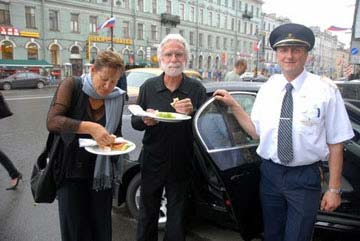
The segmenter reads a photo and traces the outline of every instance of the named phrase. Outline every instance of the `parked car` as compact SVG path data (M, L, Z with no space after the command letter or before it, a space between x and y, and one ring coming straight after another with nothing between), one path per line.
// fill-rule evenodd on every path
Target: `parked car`
M218 88L227 89L249 114L255 101L257 91L262 84L261 82L206 82L205 85L209 99L202 105L193 118L193 129L195 137L194 146L195 159L193 163L194 171L189 194L189 215L195 215L224 226L232 228L238 231L245 241L261 236L263 230L259 194L259 180L260 176L259 167L262 161L256 153L258 142L249 137L238 124L230 108L212 98L212 93ZM357 240L360 234L360 108L346 101L346 107L348 111L356 137L344 144L344 164L342 180L342 204L335 212L323 212L319 210L316 223L316 240ZM140 164L135 160L125 160L122 182L116 189L115 196L118 205L125 202L132 215L136 218L139 212L140 184ZM163 194L159 217L159 226L163 225L166 220L166 199ZM327 190L328 180L328 165L324 162L324 180L322 184L323 190Z
M40 89L49 84L49 79L45 76L40 75L36 73L30 72L18 72L14 74L7 77L3 79L0 79L0 88L7 90L18 88L38 88Z
M126 71L127 79L127 86L129 99L128 102L130 104L134 104L136 101L139 91L140 86L148 79L159 75L163 72L160 68L134 68L136 69L131 69ZM184 73L188 76L200 80L202 79L201 74L194 70L185 70Z

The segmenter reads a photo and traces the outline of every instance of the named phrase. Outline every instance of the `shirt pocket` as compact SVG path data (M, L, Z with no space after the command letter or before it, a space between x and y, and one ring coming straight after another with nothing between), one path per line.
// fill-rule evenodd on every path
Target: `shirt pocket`
M324 124L324 103L320 100L314 100L310 102L306 101L299 105L299 110L294 113L294 127L297 132L311 136L318 137Z

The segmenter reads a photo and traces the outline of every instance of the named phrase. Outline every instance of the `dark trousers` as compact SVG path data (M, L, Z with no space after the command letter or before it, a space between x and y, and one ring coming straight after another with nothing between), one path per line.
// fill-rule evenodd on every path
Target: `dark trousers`
M7 157L5 153L3 153L0 149L0 162L4 167L7 171L9 175L11 178L12 179L19 177L20 174L9 158Z
M62 241L112 241L112 235L111 210L112 208L112 190L96 191L92 190L92 182L90 181L77 179L65 179L64 183L57 192L58 200L60 223Z
M312 236L321 194L321 183L319 163L315 163L307 166L292 167L288 167L276 164L268 160L263 160L261 167L261 180L260 189L263 213L264 225L264 231L265 241L310 241Z
M187 191L189 181L179 181L172 178L162 178L157 175L153 175L142 172L139 218L137 232L137 241L158 241L158 225L159 211L163 189L165 187L167 202L167 221L165 229L164 241L185 241L184 220L184 214Z

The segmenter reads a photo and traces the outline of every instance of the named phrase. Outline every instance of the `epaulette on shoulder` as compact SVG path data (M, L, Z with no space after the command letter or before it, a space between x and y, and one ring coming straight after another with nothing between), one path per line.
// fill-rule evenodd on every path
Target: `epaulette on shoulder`
M323 76L320 77L320 80L324 82L330 86L336 89L339 87L334 83L334 81L327 77L323 75Z

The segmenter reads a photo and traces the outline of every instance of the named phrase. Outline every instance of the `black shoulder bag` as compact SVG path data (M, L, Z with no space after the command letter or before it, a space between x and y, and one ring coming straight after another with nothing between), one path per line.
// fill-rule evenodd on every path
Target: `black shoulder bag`
M10 109L4 98L2 94L0 92L0 119L2 119L10 116L13 115L13 114Z
M51 203L55 200L58 187L61 182L63 177L59 177L55 172L53 166L60 166L60 168L66 168L62 166L64 145L60 135L56 133L49 132L44 150L38 157L36 162L33 167L33 170L31 176L31 190L35 203ZM72 108L80 93L81 89L81 80L75 78L75 85L74 90L72 96Z

